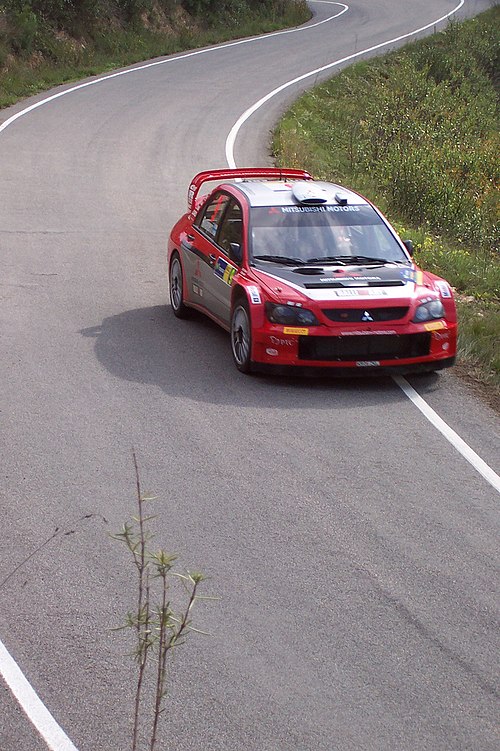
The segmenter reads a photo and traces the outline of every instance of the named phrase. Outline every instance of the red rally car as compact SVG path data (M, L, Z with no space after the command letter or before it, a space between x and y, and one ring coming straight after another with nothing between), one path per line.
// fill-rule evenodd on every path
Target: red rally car
M229 331L232 353L236 367L242 372L279 366L326 368L340 376L353 373L433 371L454 365L456 353L457 321L452 290L446 281L417 267L412 260L411 241L403 242L378 209L359 194L338 185L314 180L306 171L292 169L260 168L212 170L194 176L188 192L188 212L173 226L167 246L171 309L179 319L187 316L191 307L201 311ZM209 181L217 184L208 194L199 199L200 187Z

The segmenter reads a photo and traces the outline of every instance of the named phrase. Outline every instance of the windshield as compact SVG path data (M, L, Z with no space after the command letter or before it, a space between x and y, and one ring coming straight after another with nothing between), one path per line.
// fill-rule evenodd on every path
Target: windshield
M281 256L289 261L296 259L297 263L335 263L337 258L341 264L352 262L364 264L386 262L410 263L394 236L374 209L367 205L322 205L308 206L254 207L251 214L251 260L279 262Z

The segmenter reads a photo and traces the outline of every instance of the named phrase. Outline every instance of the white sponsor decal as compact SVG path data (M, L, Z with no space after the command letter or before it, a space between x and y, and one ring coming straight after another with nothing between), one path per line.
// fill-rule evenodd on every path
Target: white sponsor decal
M360 331L342 331L340 336L354 336L375 335L397 335L397 332L394 330L364 330Z
M340 297L349 297L358 296L359 294L359 290L357 289L338 289L334 291L334 294Z
M378 288L351 288L345 289L336 289L334 292L335 295L341 297L366 296L376 297L380 296L384 296L388 295L387 290Z
M294 340L281 338L276 337L271 335L270 338L271 342L275 345L284 346L290 347L294 345Z
M378 361L357 361L356 364L357 367L373 367L380 366L380 362Z
M251 302L254 304L260 304L261 302L261 298L259 290L256 286L248 286L247 289L250 296Z
M360 207L355 205L347 206L337 205L327 206L321 205L323 206L282 206L281 209L282 213L305 213L348 212L360 212Z
M433 338L436 340L448 340L449 338L449 332L447 331L444 332L436 331L434 332L433 333Z
M203 289L196 284L193 283L193 290L194 294L198 295L201 297L203 297Z
M278 351L276 349L272 348L267 348L265 353L271 356L276 356L278 355Z
M449 285L445 282L437 282L436 284L440 292L442 298L451 298L451 291Z
M369 281L376 281L380 282L383 279L379 276L343 276L340 281L344 282L347 281L354 282L360 286L367 286ZM318 282L325 283L331 283L337 281L332 277L321 277Z

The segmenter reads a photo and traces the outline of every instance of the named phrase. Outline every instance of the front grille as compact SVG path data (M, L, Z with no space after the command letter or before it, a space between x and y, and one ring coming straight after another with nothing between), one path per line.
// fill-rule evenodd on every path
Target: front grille
M366 313L368 313L372 320L377 322L384 321L390 321L399 320L405 317L408 313L408 306L401 306L397 307L388 307L372 308L368 307L364 308L345 308L323 309L322 312L331 320L337 322L358 322L366 320Z
M331 337L299 336L299 359L303 360L330 361L385 360L423 357L429 354L431 337L431 333L420 333L416 334L396 335L358 335Z

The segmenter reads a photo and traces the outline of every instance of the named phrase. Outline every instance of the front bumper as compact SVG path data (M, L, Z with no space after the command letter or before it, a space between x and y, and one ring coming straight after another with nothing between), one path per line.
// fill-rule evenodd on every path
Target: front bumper
M274 370L279 367L307 370L338 371L339 375L364 375L376 373L404 373L442 369L454 364L456 353L457 325L439 321L428 324L410 324L398 327L370 327L365 329L353 328L341 330L322 326L301 329L272 325L267 325L253 332L252 361L258 365L269 366Z
M334 368L322 366L280 365L265 363L254 363L252 370L256 372L266 373L274 375L310 376L336 378L359 378L375 376L422 374L428 373L452 367L455 363L457 357L453 357L428 363L415 363L404 365L368 367L363 368L346 366Z

